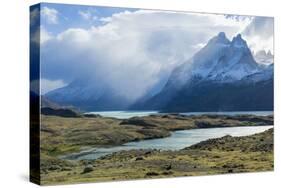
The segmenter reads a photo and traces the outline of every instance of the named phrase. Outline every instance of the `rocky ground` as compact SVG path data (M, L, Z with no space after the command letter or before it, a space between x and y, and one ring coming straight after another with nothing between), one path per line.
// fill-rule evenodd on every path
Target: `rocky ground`
M92 117L66 118L51 116L42 116L41 139L41 176L42 184L60 184L80 182L91 182L115 180L172 177L181 176L205 175L210 174L262 171L273 170L273 129L259 134L243 137L236 137L226 136L221 138L204 141L190 147L177 151L135 150L118 152L101 158L97 160L92 160L72 161L59 159L58 156L73 152L79 151L88 147L105 147L124 143L135 140L165 137L170 135L170 131L184 129L219 127L273 125L273 116L253 116L249 115L239 116L219 116L215 115L211 116L205 115L188 117L175 114L173 115L157 115L138 118L132 118L125 120L120 120L112 118L103 118L98 116Z

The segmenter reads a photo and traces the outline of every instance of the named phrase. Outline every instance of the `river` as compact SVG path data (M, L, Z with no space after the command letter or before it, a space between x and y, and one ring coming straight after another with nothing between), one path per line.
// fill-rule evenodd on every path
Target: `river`
M165 138L144 140L131 142L118 146L107 148L92 148L88 150L83 151L79 153L71 154L61 158L68 159L73 159L77 160L88 159L96 159L103 156L116 152L124 150L141 149L148 149L171 150L179 150L197 143L208 139L221 137L226 135L237 136L245 136L253 134L262 132L274 126L253 126L249 127L239 127L217 128L194 129L188 130L184 130L176 131L172 132L171 136Z

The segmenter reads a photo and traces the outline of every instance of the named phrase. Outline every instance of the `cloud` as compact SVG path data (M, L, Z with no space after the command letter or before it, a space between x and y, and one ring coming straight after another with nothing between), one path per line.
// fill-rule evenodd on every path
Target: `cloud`
M246 17L243 19L234 19L228 18L224 15L186 13L162 11L139 10L134 12L126 11L114 14L110 17L101 18L104 24L98 26L94 26L89 29L77 28L70 28L59 34L46 42L42 48L42 76L51 80L62 79L64 82L69 83L77 78L86 77L94 89L96 84L101 82L116 93L125 97L131 100L135 100L144 95L158 84L164 84L174 67L182 63L187 60L214 36L223 30L230 38L244 30L248 24L252 21L250 17Z
M39 26L41 27L38 27L36 31L31 35L31 41L37 43L35 44L40 44L42 45L47 42L47 41L52 39L53 37L45 28L44 26Z
M53 38L52 34L48 32L45 28L46 27L41 26L40 29L41 27L40 32L41 32L40 35L40 43L43 44L52 39Z
M82 17L84 20L88 21L92 21L99 20L99 19L95 14L97 11L95 9L91 8L88 9L83 11L79 10L81 11L78 11L78 15Z
M41 14L44 19L45 19L48 24L58 24L58 12L57 10L53 8L49 8L45 6L44 6L41 11Z
M243 35L246 39L248 43L250 48L255 52L257 52L261 50L266 50L266 51L270 50L273 54L274 34L274 19L271 17L254 17L252 21L245 29L242 33Z
M39 8L34 8L30 10L30 24L32 28L37 22L38 22L40 17L40 13Z
M65 84L63 80L54 80L42 79L40 80L41 94L43 95L48 92L52 90L60 88L66 86L66 82Z
M89 11L79 11L78 13L83 19L88 20L90 19L92 15L91 14Z

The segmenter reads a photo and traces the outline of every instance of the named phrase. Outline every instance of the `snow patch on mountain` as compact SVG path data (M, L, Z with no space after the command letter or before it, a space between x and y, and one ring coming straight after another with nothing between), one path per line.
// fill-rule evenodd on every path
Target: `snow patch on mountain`
M210 40L204 48L203 48L189 60L174 70L170 77L174 84L179 83L177 84L183 85L194 79L191 78L196 78L200 80L208 80L220 82L232 82L240 80L246 76L257 73L263 71L263 67L256 63L249 48L248 47L247 42L243 39L241 35L239 34L230 41L227 39L225 34L222 32Z
M273 79L274 69L274 64L269 64L271 65L266 66L263 70L254 74L249 75L243 78L243 82L248 82L255 83L261 81L266 81L272 79Z

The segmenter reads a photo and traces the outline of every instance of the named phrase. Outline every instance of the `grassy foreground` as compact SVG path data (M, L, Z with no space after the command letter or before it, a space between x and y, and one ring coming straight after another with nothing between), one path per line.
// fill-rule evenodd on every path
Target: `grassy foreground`
M219 127L247 126L268 125L273 124L273 117L251 116L198 116L186 117L178 115L159 115L125 120L98 117L94 118L65 118L53 116L42 116L41 139L41 184L60 184L84 182L92 182L116 180L155 178L230 173L245 172L266 171L273 170L273 128L267 131L259 134L243 137L236 137L226 136L221 138L204 141L190 147L177 151L139 150L123 151L106 156L96 160L92 160L72 161L59 159L57 156L79 151L88 147L106 147L120 144L135 140L165 137L170 135L170 131L184 129ZM87 166L92 168L88 171L84 171Z

